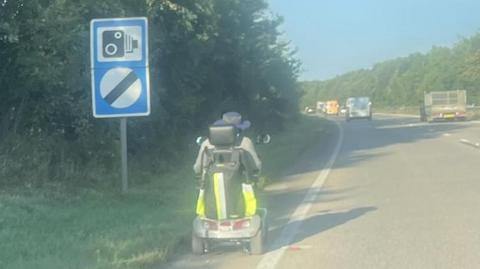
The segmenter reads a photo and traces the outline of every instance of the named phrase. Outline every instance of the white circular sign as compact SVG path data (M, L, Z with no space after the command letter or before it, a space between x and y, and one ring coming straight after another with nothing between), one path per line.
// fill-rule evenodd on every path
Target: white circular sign
M127 108L131 106L140 98L142 89L142 85L140 80L133 70L129 68L113 68L105 73L101 80L100 85L100 93L103 99L111 106L119 109L123 108Z

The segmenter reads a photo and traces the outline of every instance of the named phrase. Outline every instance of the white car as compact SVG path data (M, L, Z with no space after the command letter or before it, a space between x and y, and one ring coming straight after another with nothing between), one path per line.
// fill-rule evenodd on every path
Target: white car
M371 120L372 118L372 103L368 97L351 97L347 99L346 104L347 109L348 109L345 116L346 116L346 120L349 121L352 119L366 119Z

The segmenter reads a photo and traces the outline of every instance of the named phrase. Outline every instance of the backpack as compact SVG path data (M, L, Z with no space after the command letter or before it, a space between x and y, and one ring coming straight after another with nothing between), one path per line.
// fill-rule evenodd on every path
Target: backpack
M202 160L203 170L202 186L197 203L197 214L207 218L220 220L230 218L235 218L254 215L256 212L256 201L252 186L245 183L246 173L245 166L246 158L243 150L237 147L238 142L235 127L227 125L225 126L210 126L209 142L215 147L206 149L202 156L206 161Z
M210 164L207 168L205 176L204 188L205 214L206 218L216 219L237 218L243 216L245 211L245 206L242 188L243 178L243 174L240 159L240 149L223 150L213 149L208 149L205 156L210 159Z

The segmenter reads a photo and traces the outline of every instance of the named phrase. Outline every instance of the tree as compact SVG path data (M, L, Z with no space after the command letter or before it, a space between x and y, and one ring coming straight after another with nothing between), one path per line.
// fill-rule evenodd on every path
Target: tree
M26 181L43 182L51 180L79 180L92 183L111 177L117 163L118 129L116 120L95 120L91 114L89 43L89 23L92 18L146 16L149 20L152 114L148 117L129 120L129 152L133 166L152 167L152 172L165 171L184 158L182 150L200 129L204 128L226 110L240 111L257 126L264 128L281 128L283 122L295 116L298 110L297 77L299 63L287 44L280 41L278 28L282 20L269 14L267 2L263 0L152 0L141 1L127 0L7 0L0 5L0 123L2 127L0 137L8 137L0 146L0 160L11 168L0 170L0 179L7 178L20 182ZM15 166L15 162L31 164L31 173L21 165ZM44 167L40 173L35 167ZM2 172L10 176L2 176Z
M370 96L377 105L384 106L416 106L423 97L423 92L467 89L469 102L476 103L480 102L480 71L478 67L480 62L480 33L470 38L462 40L454 48L433 47L430 52L423 54L416 53L406 57L387 61L374 65L372 69L351 72L327 81L317 81L303 82L302 87L305 93L302 102L304 104L313 102L312 98L321 99L344 98L348 96L356 96L363 95ZM312 90L315 94L310 93Z

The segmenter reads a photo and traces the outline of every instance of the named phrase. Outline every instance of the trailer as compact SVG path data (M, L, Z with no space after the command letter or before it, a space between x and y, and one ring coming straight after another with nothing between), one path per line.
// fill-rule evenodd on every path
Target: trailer
M435 121L458 120L465 120L466 118L467 107L466 90L457 90L453 91L440 91L424 92L424 101L422 106L420 109L420 117L422 121L426 121L430 122Z

